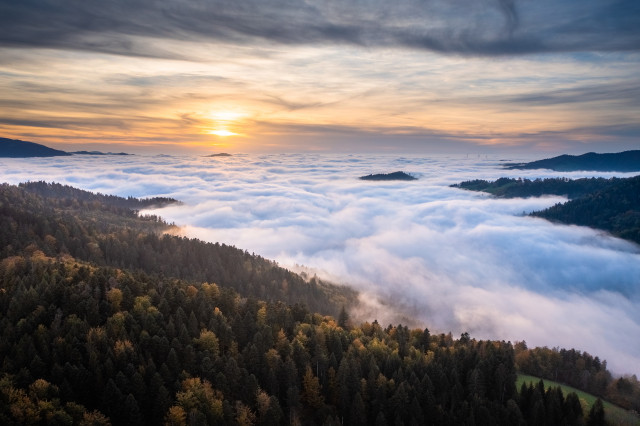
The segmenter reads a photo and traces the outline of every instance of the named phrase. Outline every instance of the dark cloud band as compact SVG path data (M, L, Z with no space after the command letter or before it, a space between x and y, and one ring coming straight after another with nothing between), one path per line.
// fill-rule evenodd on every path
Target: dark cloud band
M258 43L272 42L297 45L342 44L403 47L447 53L487 56L555 52L610 51L640 51L640 3L633 0L611 2L588 0L577 4L571 0L533 2L513 0L455 0L401 0L397 2L366 0L358 2L334 1L311 3L297 0L243 1L114 0L106 2L31 0L18 1L2 0L0 4L0 44L5 46L42 47L83 50L127 55L183 58L179 52L168 52L137 41L138 37L183 40Z

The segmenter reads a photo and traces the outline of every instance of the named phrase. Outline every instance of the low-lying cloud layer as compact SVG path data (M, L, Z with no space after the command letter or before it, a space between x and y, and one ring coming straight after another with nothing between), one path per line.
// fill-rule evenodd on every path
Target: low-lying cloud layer
M86 189L125 196L174 196L186 204L153 211L183 227L185 234L205 240L225 242L273 259L290 268L303 266L324 277L353 286L362 291L362 305L355 316L384 323L401 321L428 327L434 332L472 333L472 337L527 341L529 345L573 347L607 359L612 370L622 373L640 373L640 343L633 336L640 335L639 247L588 228L558 225L522 215L564 200L560 197L503 200L447 187L452 183L474 178L567 176L581 177L593 174L500 170L498 159L457 157L407 158L392 156L240 155L222 158L168 157L121 157L0 160L0 180L15 183L28 180L56 181ZM358 175L403 170L420 178L412 182L369 182L357 180Z

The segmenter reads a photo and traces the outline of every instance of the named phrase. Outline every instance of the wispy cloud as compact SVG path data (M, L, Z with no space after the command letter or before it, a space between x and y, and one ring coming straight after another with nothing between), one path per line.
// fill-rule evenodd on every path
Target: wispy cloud
M640 82L638 71L638 7L634 1L537 2L514 0L402 0L392 4L375 0L357 2L335 1L311 3L291 0L238 2L118 0L99 5L90 2L33 0L18 2L0 1L0 134L55 145L64 150L77 143L123 143L143 148L157 143L178 153L188 146L200 151L222 146L231 151L370 150L484 152L493 146L579 153L611 146L627 149L637 146L638 89ZM211 112L225 110L242 112L232 129L218 129ZM215 135L221 131L242 135L225 139Z
M630 0L611 2L592 0L581 2L579 9L570 1L554 1L532 2L511 0L457 1L433 0L404 0L390 4L376 0L360 2L335 1L312 3L294 0L236 2L227 0L182 2L175 0L150 1L146 0L113 1L96 7L91 3L79 1L52 2L44 0L33 0L26 2L1 2L0 7L0 24L3 28L0 44L24 47L53 47L140 56L175 57L184 56L178 51L171 52L139 43L140 37L186 40L213 40L237 43L252 43L259 41L301 45L345 43L364 46L397 46L451 53L475 55L496 55L553 52L604 51L637 51L640 44L640 12L636 1Z
M559 175L548 171L501 171L499 160L517 161L521 158L461 156L417 157L309 154L305 155L240 155L218 158L132 156L114 159L81 157L0 161L0 178L14 183L30 179L54 180L87 189L126 196L173 196L186 202L181 206L170 207L154 212L182 226L188 236L228 243L276 260L288 267L303 265L322 276L354 286L363 292L359 318L427 325L435 332L470 332L474 337L513 340L525 339L531 345L575 347L607 359L614 372L640 372L640 344L629 337L640 334L638 277L640 273L640 249L635 245L586 228L559 225L521 215L564 200L560 197L502 200L449 187L451 183L479 177L494 178L506 175L534 178ZM374 183L357 180L358 175L403 170L419 176L419 181ZM561 175L576 178L586 174L575 172Z

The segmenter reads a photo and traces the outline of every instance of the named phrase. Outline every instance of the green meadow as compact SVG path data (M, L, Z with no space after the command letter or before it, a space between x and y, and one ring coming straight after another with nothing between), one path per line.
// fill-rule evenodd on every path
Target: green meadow
M612 425L640 425L640 417L636 414L603 400L603 404L605 411L605 418L608 423ZM565 397L568 393L575 392L579 398L583 408L583 412L586 416L598 397L575 388L556 382L548 380L543 380L544 384L545 390L554 387L560 387ZM518 391L525 382L527 386L531 383L535 385L539 382L540 378L528 375L518 374L516 384Z

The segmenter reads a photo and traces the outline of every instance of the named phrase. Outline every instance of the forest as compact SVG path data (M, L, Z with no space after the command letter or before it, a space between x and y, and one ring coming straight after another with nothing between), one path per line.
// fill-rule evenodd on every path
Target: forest
M532 212L531 216L539 217L567 224L580 225L605 230L616 236L640 244L640 175L629 178L587 178L571 180L564 178L536 179L537 180L501 178L493 182L482 180L467 181L452 186L467 190L487 192L499 197L507 198L552 195L567 196L570 200L564 203L559 203L542 211Z
M31 193L37 194L44 198L72 200L84 202L96 202L110 206L137 211L141 209L154 207L158 208L173 204L181 204L178 200L166 197L157 197L141 199L133 197L129 197L125 198L112 195L91 192L78 189L67 185L63 185L56 183L49 183L40 181L28 182L19 184L19 187Z
M373 174L362 176L358 179L368 181L396 181L394 180L408 181L417 180L417 178L406 173L402 171L398 171L390 173Z
M613 378L604 360L576 350L528 348L524 342L478 340L465 333L460 336L374 322L355 323L348 313L358 297L352 290L313 278L307 280L265 259L230 246L207 243L166 234L174 227L153 216L142 216L108 196L93 197L53 184L40 183L33 185L0 185L0 424L162 424L173 425L228 424L247 425L312 424L440 425L457 424L489 425L606 424L602 403L584 411L575 393L563 394L560 388L545 389L541 384L515 388L518 371L567 383L629 409L640 410L640 386L636 377Z
M605 171L628 172L640 171L640 150L632 150L616 153L597 153L591 152L580 155L569 155L565 154L556 157L539 160L526 163L508 163L504 165L506 169L548 169L556 171Z
M524 198L529 197L537 197L545 195L560 195L572 199L583 196L587 194L606 189L617 184L622 179L616 178L609 179L601 178L583 178L579 179L557 178L538 179L506 178L502 177L492 182L478 179L451 185L453 187L475 191L487 192L498 197L509 198L520 197Z

